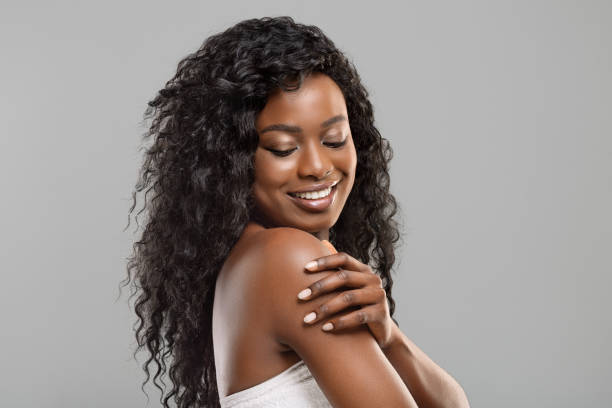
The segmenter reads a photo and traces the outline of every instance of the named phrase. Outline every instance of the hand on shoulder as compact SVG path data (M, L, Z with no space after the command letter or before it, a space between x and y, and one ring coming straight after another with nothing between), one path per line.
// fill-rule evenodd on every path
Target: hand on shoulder
M260 310L268 315L271 329L278 341L292 348L304 361L324 393L334 406L366 407L375 406L416 407L416 403L398 374L385 356L365 325L338 333L331 334L321 330L322 323L308 324L303 321L304 316L312 310L335 296L336 292L326 293L307 303L300 301L296 295L300 291L334 271L306 272L305 266L310 260L331 254L330 250L319 239L308 233L295 228L272 228L259 233L253 249L253 288L261 299L262 305Z

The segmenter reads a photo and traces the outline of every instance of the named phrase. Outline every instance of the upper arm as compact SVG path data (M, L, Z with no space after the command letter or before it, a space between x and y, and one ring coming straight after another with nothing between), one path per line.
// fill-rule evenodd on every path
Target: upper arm
M325 320L310 325L303 322L304 316L335 296L338 292L324 294L310 301L299 300L296 295L303 289L332 272L306 273L304 267L307 262L330 254L329 250L315 237L303 231L290 228L275 228L263 240L263 245L256 265L258 280L263 279L262 286L269 290L265 309L271 321L270 326L276 338L293 349L304 361L327 398L334 407L417 407L415 402L401 378L387 359L365 325L335 333L326 333L321 328Z

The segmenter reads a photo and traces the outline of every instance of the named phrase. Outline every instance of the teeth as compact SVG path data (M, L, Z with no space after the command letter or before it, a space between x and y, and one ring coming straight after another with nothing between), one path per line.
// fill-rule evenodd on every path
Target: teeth
M331 193L332 187L323 190L311 192L301 193L296 193L294 194L296 197L308 199L318 199L323 198L327 196Z

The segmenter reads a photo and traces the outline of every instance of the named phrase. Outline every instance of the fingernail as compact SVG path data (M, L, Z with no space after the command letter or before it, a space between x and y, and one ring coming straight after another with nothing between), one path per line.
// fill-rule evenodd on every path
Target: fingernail
M310 288L307 288L303 290L298 294L298 298L303 299L304 299L309 296L310 296L312 292Z
M311 270L316 268L318 264L317 263L316 261L311 261L305 265L305 268Z
M312 312L310 313L304 317L304 322L308 323L314 320L316 316L316 313L314 312Z
M328 331L332 329L333 328L333 324L330 322L325 323L322 327L322 328L324 331Z

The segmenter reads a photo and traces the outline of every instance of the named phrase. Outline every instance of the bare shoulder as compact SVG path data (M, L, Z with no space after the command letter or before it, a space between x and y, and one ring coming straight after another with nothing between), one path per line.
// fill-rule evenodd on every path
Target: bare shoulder
M302 289L336 271L308 272L304 269L305 264L317 258L329 255L330 251L321 241L309 233L293 228L273 228L259 233L255 245L257 250L252 263L253 285L263 305L262 309L268 316L271 330L277 341L290 347L303 359L320 387L334 407L368 407L375 406L416 407L414 400L398 374L382 352L366 325L336 333L325 333L321 328L325 320L311 325L303 322L303 317L338 294L338 292L326 294L309 301L297 299L297 295Z

